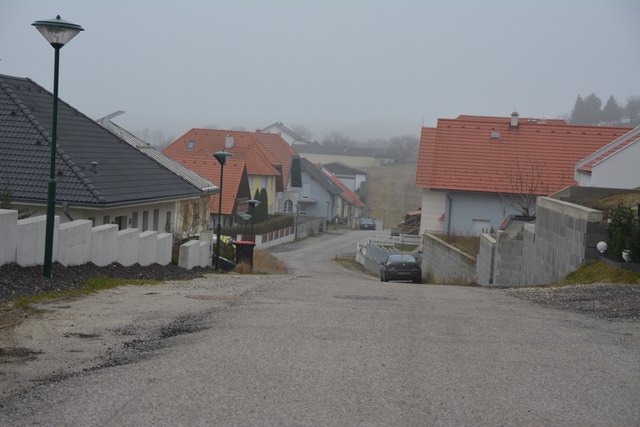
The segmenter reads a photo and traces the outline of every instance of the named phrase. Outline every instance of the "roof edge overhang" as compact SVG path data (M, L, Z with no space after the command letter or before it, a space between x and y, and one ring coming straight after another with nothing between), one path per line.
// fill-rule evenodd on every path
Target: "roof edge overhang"
M77 202L56 200L56 207L64 207L66 203L68 208L82 208L92 210L99 210L113 208L120 208L130 206L143 206L157 203L178 202L184 200L194 200L203 197L210 196L218 192L209 192L178 197L174 196L159 198L139 200L108 203L97 203ZM40 200L15 198L11 202L18 204L36 206L46 206L46 201Z

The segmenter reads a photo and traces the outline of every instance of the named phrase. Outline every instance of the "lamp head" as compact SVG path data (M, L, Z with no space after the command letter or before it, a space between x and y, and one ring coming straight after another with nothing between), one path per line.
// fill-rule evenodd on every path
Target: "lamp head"
M85 30L81 26L61 19L59 14L56 18L45 20L36 21L32 24L45 38L54 48L60 48L66 44L80 32Z
M253 208L255 208L261 204L261 202L260 201L255 199L252 199L247 201L247 203Z
M602 241L598 243L597 243L596 247L598 251L602 254L604 254L608 248L608 246L606 242Z
M213 157L223 166L224 166L227 158L232 156L232 154L224 151L214 152Z

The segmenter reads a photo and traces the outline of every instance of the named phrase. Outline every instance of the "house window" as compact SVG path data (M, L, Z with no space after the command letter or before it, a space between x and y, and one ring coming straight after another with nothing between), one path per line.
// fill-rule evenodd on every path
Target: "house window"
M187 149L191 150L194 149L195 145L195 141L193 140L189 140L187 143Z
M109 215L105 215L104 217L103 215L103 224L110 224L110 217Z
M146 231L149 229L148 226L149 215L148 211L143 211L142 218L142 231Z
M120 230L124 229L127 222L127 217L125 216L116 216L114 220L114 223L118 225L118 230Z
M301 204L299 205L298 206L298 213L301 215L306 215L306 206Z
M131 222L132 228L137 228L138 226L138 212L133 212Z
M474 233L478 235L484 233L489 233L491 230L491 224L489 220L477 219L473 219L472 221L472 225Z
M289 199L284 202L284 212L287 213L292 213L293 211L293 201Z
M153 230L157 231L161 231L159 229L159 209L154 209L153 214Z
M171 232L171 211L167 211L166 213L165 230L163 231L167 232Z

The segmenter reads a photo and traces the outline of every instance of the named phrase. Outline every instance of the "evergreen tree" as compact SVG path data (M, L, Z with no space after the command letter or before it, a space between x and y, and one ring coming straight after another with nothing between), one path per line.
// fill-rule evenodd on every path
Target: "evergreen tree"
M613 96L610 96L602 110L602 119L609 124L617 124L621 122L622 116L622 109Z
M632 96L628 98L627 103L624 109L624 114L630 121L629 126L640 126L640 96Z
M570 123L575 124L585 124L586 117L585 110L585 106L583 98L578 94L570 119Z
M257 217L256 220L258 223L264 221L268 219L268 196L266 188L262 188L259 193L257 199L261 202L259 206L255 209Z
M585 115L586 123L584 124L588 124L597 125L602 119L602 102L600 98L593 93L584 98Z

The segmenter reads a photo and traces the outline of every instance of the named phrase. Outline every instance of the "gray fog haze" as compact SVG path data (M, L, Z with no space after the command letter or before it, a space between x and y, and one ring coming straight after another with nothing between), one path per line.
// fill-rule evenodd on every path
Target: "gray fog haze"
M176 138L193 127L244 128L252 131L277 121L306 126L317 140L334 131L359 139L385 138L403 134L419 135L421 125L433 126L438 118L466 114L506 116L516 109L522 116L555 117L570 113L577 96L594 92L604 99L613 94L622 104L629 95L640 95L640 0L433 1L322 0L144 1L0 0L0 73L28 77L52 91L54 51L30 23L58 15L86 29L61 50L60 97L94 119L120 109L128 111L116 121L133 131L148 128Z

